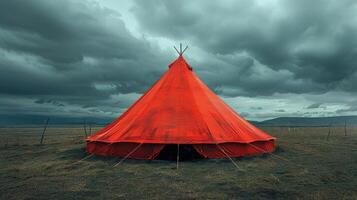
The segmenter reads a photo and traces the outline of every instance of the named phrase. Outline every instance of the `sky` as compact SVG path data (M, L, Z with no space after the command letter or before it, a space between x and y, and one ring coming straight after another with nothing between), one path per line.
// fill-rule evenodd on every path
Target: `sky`
M314 117L352 115L357 115L357 2L353 0L265 0L179 1L157 0L80 0L1 0L0 8L0 123L24 122L42 120L48 117L62 119L112 119L118 117L158 79L168 69L168 65L178 56L172 46L181 44L190 46L184 55L198 76L216 93L235 110L247 119L259 121L279 117Z

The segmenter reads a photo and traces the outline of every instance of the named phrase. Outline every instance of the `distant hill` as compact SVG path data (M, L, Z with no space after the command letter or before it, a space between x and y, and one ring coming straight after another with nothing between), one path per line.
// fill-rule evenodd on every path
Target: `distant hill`
M347 123L347 126L357 126L357 116L337 116L333 117L281 117L263 121L249 121L258 126L329 126L330 124L333 126L344 126L345 122ZM47 116L50 118L49 125L52 126L83 126L84 120L88 124L95 126L104 126L116 119L110 118L88 117L84 118L72 117L63 117ZM21 126L30 127L34 127L43 126L44 121L48 118L44 116L30 115L14 116L0 116L0 127L17 127Z
M267 120L259 122L252 122L255 124L259 126L329 126L330 124L333 126L344 126L346 122L347 126L356 126L357 124L357 116L337 116L333 117L281 117L269 120Z
M51 116L29 115L23 115L19 116L15 115L8 115L4 116L0 116L0 127L38 127L38 126L42 127L44 124L47 118L50 118L49 122L49 126L83 126L85 120L86 124L90 124L94 126L98 125L101 126L109 124L110 122L114 120L114 118L110 118L90 117L92 116L84 117L65 117Z

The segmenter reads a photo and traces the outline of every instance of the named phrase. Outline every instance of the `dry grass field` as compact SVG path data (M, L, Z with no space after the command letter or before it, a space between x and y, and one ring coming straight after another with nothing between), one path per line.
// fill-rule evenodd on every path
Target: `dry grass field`
M357 128L349 127L346 137L343 127L331 128L330 137L327 136L328 128L294 128L262 127L270 134L277 137L277 151L272 155L265 155L254 157L234 159L244 171L240 171L227 159L205 159L181 162L177 171L175 162L158 160L152 161L126 160L120 165L113 167L120 159L114 158L107 158L94 156L79 162L82 158L86 157L83 128L56 128L50 126L46 132L44 144L39 146L42 128L0 128L0 199L357 199Z

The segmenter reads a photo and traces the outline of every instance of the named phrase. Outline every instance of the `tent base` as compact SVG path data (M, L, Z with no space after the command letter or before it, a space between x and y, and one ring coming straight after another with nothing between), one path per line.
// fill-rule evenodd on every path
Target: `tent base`
M88 153L98 155L104 156L123 157L128 156L128 158L136 159L151 160L156 158L160 159L163 157L168 159L172 158L176 158L177 152L177 144L143 144L138 148L139 143L127 143L123 142L117 143L91 142L87 142L87 146L86 149ZM258 141L250 143L232 143L210 144L194 144L190 145L184 144L180 145L183 153L182 155L189 153L190 150L193 155L186 155L186 158L192 157L192 159L197 158L197 153L204 158L226 158L227 156L232 157L240 157L247 156L256 155L273 152L275 148L274 140L270 140L268 141ZM191 151L195 149L195 152Z

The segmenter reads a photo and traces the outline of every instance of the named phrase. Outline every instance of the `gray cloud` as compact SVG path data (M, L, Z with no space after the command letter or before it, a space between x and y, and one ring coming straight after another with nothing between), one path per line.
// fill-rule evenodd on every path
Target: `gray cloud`
M307 107L309 109L313 109L318 108L323 104L321 103L314 103L312 104Z
M37 99L35 103L42 103L62 105L75 105L79 107L84 104L92 109L91 111L102 110L109 105L101 105L112 95L130 93L141 93L147 89L165 69L166 58L152 53L154 46L143 39L137 39L129 33L120 17L120 14L116 12L87 1L78 2L74 1L13 1L0 1L0 94L5 95L24 96ZM128 102L122 102L123 107L127 107Z
M226 1L222 2L192 1L179 2L159 0L131 2L132 8L124 13L120 8L125 7L123 1L114 1L116 6L109 6L104 1L44 0L31 1L9 0L2 0L0 6L0 119L21 119L25 116L42 120L43 116L72 117L84 118L90 116L101 118L113 118L121 113L147 89L167 69L166 65L172 61L174 51L167 48L181 41L189 44L190 48L186 56L195 71L212 89L223 97L244 116L259 119L280 116L321 116L333 114L354 114L357 103L347 99L356 98L357 86L357 29L355 25L357 18L357 3L348 0L340 1L246 1ZM244 97L244 102L235 103L238 97ZM301 96L300 103L293 100Z
M257 90L256 94L270 94L274 92L292 92L296 93L315 92L326 92L332 89L348 90L343 86L352 82L344 83L357 71L357 53L356 49L357 41L356 15L357 5L355 1L282 1L234 1L218 2L196 1L177 2L157 0L155 3L139 0L133 10L143 29L159 36L188 41L223 60L230 63L234 69L236 79L234 84L244 90ZM266 74L260 74L255 71L252 63L246 70L240 61L232 61L223 57L232 57L239 56L242 52L247 54L254 60L271 71ZM263 84L267 90L262 90L258 84ZM347 89L357 91L357 87L352 86ZM244 70L241 77L237 74L240 70ZM260 78L252 76L257 73ZM242 77L247 77L247 80L242 80ZM231 95L242 94L246 93L235 93Z

